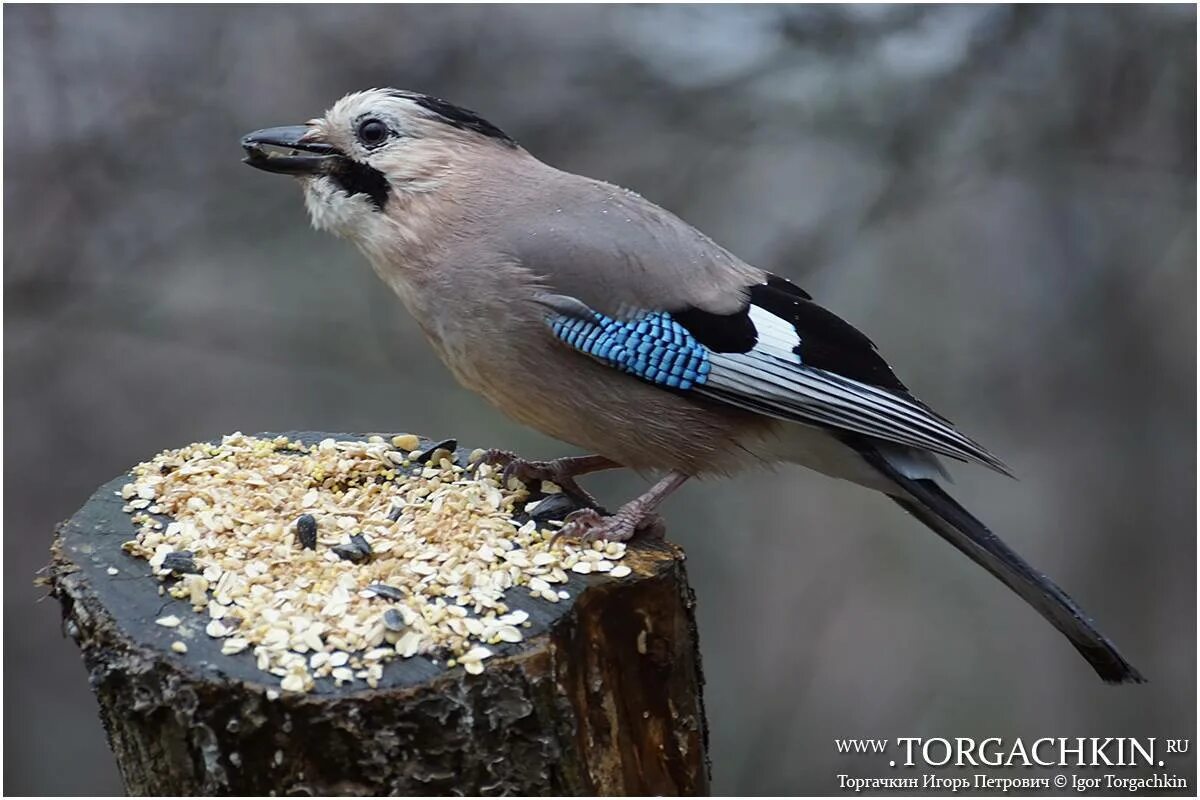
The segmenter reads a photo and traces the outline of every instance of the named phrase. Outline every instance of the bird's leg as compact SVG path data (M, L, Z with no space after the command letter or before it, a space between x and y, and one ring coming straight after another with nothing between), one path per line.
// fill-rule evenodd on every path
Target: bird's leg
M568 515L564 526L554 537L564 536L589 541L600 539L612 541L627 541L640 531L660 539L665 533L665 526L656 511L661 502L686 481L691 476L674 470L640 496L621 507L614 515L605 517L592 508L581 509Z
M493 450L486 451L482 461L503 468L502 481L505 485L513 477L527 484L537 481L550 481L558 485L567 495L589 507L598 507L598 502L575 481L575 476L621 467L621 464L599 455L565 457L547 461L528 461L509 451Z

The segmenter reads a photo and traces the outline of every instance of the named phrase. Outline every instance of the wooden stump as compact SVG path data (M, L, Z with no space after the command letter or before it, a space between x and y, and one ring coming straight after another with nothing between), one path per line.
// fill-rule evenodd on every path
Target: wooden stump
M48 582L63 608L64 630L79 644L121 774L130 794L485 794L679 795L708 792L707 732L701 696L702 679L690 591L680 549L664 542L636 542L624 559L634 574L618 580L601 575L571 575L569 601L541 604L510 590L509 603L528 612L533 625L524 641L502 648L478 676L420 656L389 662L376 690L358 683L338 688L323 678L309 694L280 693L249 652L222 656L219 642L203 635L204 618L185 601L161 596L148 562L125 553L120 546L136 532L116 493L131 477L123 476L102 487L56 534ZM153 624L156 618L173 613L197 630L183 655L169 648L181 632ZM305 440L366 438L341 434L289 433Z

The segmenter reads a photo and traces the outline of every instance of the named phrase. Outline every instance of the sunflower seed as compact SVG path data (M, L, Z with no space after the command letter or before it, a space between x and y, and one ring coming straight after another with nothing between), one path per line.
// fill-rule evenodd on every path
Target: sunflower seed
M342 559L357 563L363 563L369 560L372 554L371 546L361 534L353 534L348 543L337 545L330 549Z
M406 628L403 615L396 608L388 608L383 615L383 621L386 628L391 631L398 632Z
M407 597L405 593L395 587L381 583L374 583L369 585L365 588L386 599L397 601L403 600Z
M560 493L550 495L539 501L530 516L537 523L545 523L551 520L561 520L570 513L583 507L566 494Z
M317 524L315 518L310 514L304 514L296 519L296 538L304 549L316 550L317 541Z
M167 553L162 562L161 569L165 571L181 574L199 574L200 570L198 569L194 560L194 554L190 551L182 550Z

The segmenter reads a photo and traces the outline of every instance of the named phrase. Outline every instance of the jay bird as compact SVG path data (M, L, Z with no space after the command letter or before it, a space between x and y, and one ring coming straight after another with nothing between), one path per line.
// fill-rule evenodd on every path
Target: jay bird
M1068 638L1104 681L1116 683L1145 680L1072 600L940 488L941 456L1011 474L1002 462L912 395L865 335L817 303L797 285L744 262L674 215L629 190L555 169L534 157L493 124L470 111L429 95L390 88L348 94L306 125L257 130L242 139L248 165L298 178L313 226L352 241L401 300L456 379L520 422L595 454L532 463L495 450L510 476L547 479L586 498L574 479L581 474L618 467L667 473L656 485L609 517L590 507L572 514L563 530L571 535L622 540L659 525L655 508L691 476L727 474L760 464L795 463L882 492L1017 593Z

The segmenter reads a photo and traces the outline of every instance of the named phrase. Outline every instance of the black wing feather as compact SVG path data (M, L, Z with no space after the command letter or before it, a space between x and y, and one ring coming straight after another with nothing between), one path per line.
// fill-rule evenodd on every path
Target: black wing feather
M893 391L911 399L908 390L877 351L873 342L864 334L831 312L814 302L806 292L785 279L773 275L764 283L750 288L750 302L793 324L801 342L796 351L805 365Z
M749 302L792 324L801 342L795 352L805 365L895 392L911 400L908 390L877 351L873 342L854 327L813 301L807 292L784 278L769 274L767 282L749 287ZM717 353L747 353L756 345L756 328L749 317L749 305L730 315L715 314L695 308L672 310L672 316L700 342Z

